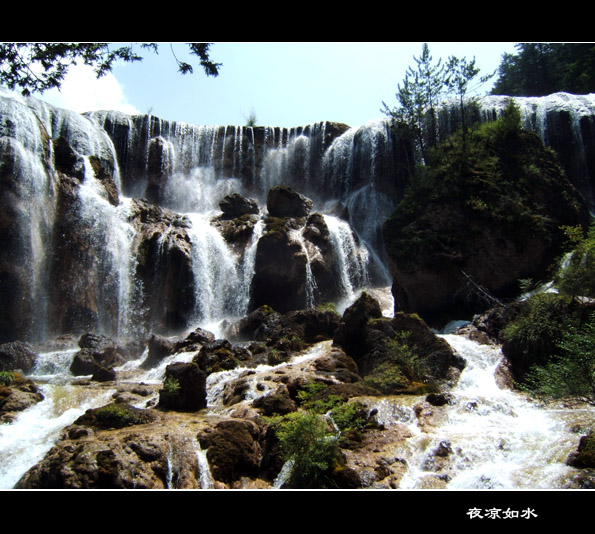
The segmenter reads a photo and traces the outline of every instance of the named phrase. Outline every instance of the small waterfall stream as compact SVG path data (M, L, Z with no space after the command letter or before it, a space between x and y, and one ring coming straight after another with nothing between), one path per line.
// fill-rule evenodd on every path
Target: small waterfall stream
M458 383L451 392L452 399L449 405L434 410L440 415L431 424L420 426L412 407L422 399L412 399L408 402L400 402L397 398L378 407L384 424L403 423L410 429L412 436L400 452L407 463L408 469L400 483L400 489L425 489L445 487L449 489L540 489L563 488L576 470L564 464L570 453L576 450L577 435L572 428L592 424L595 410L588 408L580 410L559 410L542 406L517 392L501 388L497 385L494 373L502 357L500 348L481 345L464 337L452 334L443 336L448 342L467 362Z

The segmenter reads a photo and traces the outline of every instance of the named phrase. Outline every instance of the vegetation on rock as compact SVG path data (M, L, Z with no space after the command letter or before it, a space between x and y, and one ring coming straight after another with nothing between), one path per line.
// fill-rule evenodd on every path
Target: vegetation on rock
M450 309L452 313L464 311L476 313L494 305L498 301L496 297L511 296L518 290L517 279L531 276L541 277L560 251L565 238L562 226L587 226L588 215L583 199L567 180L552 151L545 149L537 136L521 129L519 109L511 103L499 120L477 126L465 137L459 132L445 140L429 152L427 165L420 166L392 217L384 225L385 243L394 268L397 301L403 305L404 311L415 311L428 318Z

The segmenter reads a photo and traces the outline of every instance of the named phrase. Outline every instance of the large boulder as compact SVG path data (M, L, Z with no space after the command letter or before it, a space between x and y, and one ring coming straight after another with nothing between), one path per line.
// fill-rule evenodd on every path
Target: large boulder
M334 344L339 346L357 362L358 374L364 378L364 383L382 393L389 394L409 393L416 394L428 393L438 390L440 383L452 383L458 379L459 371L464 368L465 362L455 354L445 340L439 338L421 318L413 314L396 313L393 318L383 317L378 302L364 292L357 301L345 311L343 318L335 333Z
M70 366L70 370L75 376L92 375L94 380L101 381L107 381L115 379L115 372L113 368L121 365L127 361L128 355L126 348L120 345L112 339L106 336L90 333L85 333L79 340L79 345L80 349L75 355Z
M267 434L264 429L253 421L230 420L220 422L213 428L198 435L198 440L202 449L205 450L213 478L229 485L243 477L257 478L266 467L263 463L266 457L265 452L266 448L265 439Z
M286 186L276 186L270 189L267 198L267 209L270 216L275 217L307 217L310 213L314 203L311 200L290 188Z
M0 385L0 424L5 423L11 423L21 411L25 410L36 404L44 399L39 387L32 381L26 378L18 372L4 371Z
M193 412L207 407L206 374L193 362L188 363L178 362L167 366L166 369L163 387L159 393L159 406L166 409L184 412Z
M257 202L252 199L244 197L237 193L232 193L234 194L227 195L220 201L219 206L222 212L224 218L233 219L249 214L258 214L259 210Z
M130 425L121 425L115 431L105 426L104 421L88 418L81 419L64 430L60 440L39 463L29 469L16 484L15 488L22 489L197 489L203 487L201 479L202 470L198 462L194 441L177 428L166 423L157 421L153 424L138 423Z
M0 345L0 371L5 371L20 370L25 373L30 372L34 365L37 355L34 351L32 346L28 343L19 341L5 343Z
M164 333L184 329L190 322L195 299L195 287L192 266L192 244L187 231L191 224L185 217L163 208L150 204L143 200L135 199L132 204L131 220L136 230L134 248L137 252L136 261L136 276L140 282L139 286L151 289L139 295L140 305L136 306L139 317L139 324L142 331L149 330L156 333Z

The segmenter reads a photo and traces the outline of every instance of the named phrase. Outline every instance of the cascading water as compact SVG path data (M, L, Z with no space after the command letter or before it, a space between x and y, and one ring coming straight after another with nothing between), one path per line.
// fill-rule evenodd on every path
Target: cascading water
M68 228L85 228L83 249L92 274L60 299L68 302L68 295L94 294L87 304L96 306L97 320L93 327L122 338L152 329L139 328L138 294L153 288L140 286L135 274L144 252L133 247L139 231L132 221L132 198L146 197L153 203L185 216L195 286L191 321L208 325L246 314L258 241L264 232L265 198L271 186L285 184L311 197L329 229L342 303L352 301L364 286L391 286L380 237L381 224L394 209L396 194L393 139L386 120L373 121L359 128L342 128L331 135L331 124L322 122L304 128L200 127L103 111L83 116L3 93L0 99L0 153L4 165L2 176L16 175L14 194L18 201L17 246L9 250L24 267L15 279L26 292L13 302L27 302L20 319L31 324L18 334L36 340L64 332L48 330L47 324L56 303L50 300L48 266L56 248L70 246L69 235L55 231L59 184L65 171L54 164L55 152L62 137L73 153L73 203L66 215L74 217ZM460 337L446 337L469 360L458 387L452 393L456 402L447 408L447 422L430 431L418 429L410 406L392 404L390 425L397 421L410 425L413 436L402 456L410 467L400 487L425 487L433 476L452 488L563 487L568 471L563 459L577 444L561 414L538 407L483 380L484 373L490 375L499 357L498 352L470 345ZM42 382L46 400L19 415L13 424L0 426L1 487L11 487L24 470L43 456L63 428L89 407L107 403L111 390L93 398L72 383L67 370L75 351L43 354L31 376ZM213 223L223 196L236 192L257 198L261 208L248 243L239 252L228 244ZM542 136L552 139L551 123L527 101L522 113ZM170 359L155 371L138 371L139 362L129 362L130 379L158 384ZM309 306L316 304L316 281L312 272L310 250L298 231L307 259L306 278ZM108 198L105 186L96 174L91 157L99 160L117 189L117 201ZM209 402L212 409L225 380L220 374L210 376ZM157 240L158 256L167 254L174 227L165 227ZM584 135L583 110L573 107L573 136ZM181 361L191 361L194 352L175 356ZM593 116L590 97L585 99L583 107ZM204 468L204 452L196 448L197 459ZM205 486L213 485L203 468ZM3 323L3 330L9 331L13 324ZM2 189L3 201L12 197ZM260 396L269 390L252 391Z
M436 488L459 489L531 489L564 488L576 471L564 463L576 446L576 434L571 430L574 426L591 422L594 414L592 409L567 411L544 408L529 400L519 393L498 387L494 374L502 356L499 347L483 346L462 336L449 334L442 337L468 362L456 387L450 392L452 397L448 405L436 411L444 412L429 425L419 425L412 406L423 399L412 399L409 403L394 401L379 406L380 420L385 424L404 423L410 429L412 436L398 453L407 462L407 470L399 485L399 489L423 489Z

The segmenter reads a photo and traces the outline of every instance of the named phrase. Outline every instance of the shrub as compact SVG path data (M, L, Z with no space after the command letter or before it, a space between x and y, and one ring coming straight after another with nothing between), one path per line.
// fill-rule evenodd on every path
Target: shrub
M557 344L558 352L544 365L537 365L531 368L524 381L523 388L531 393L541 397L556 398L571 397L580 399L595 405L595 316L592 316L589 322L578 328L574 326L569 326Z
M336 434L330 430L328 425L323 417L315 413L307 411L290 413L273 426L279 440L281 453L284 460L293 464L286 486L290 488L324 488L333 486L330 475L335 467L339 465L341 457Z
M591 297L595 297L595 225L591 225L587 237L581 241L572 253L569 261L560 270L557 277L557 286L562 293L573 295ZM574 236L574 242L576 242L576 236Z
M0 384L6 386L10 386L13 382L15 378L15 376L13 372L7 371L0 371Z

